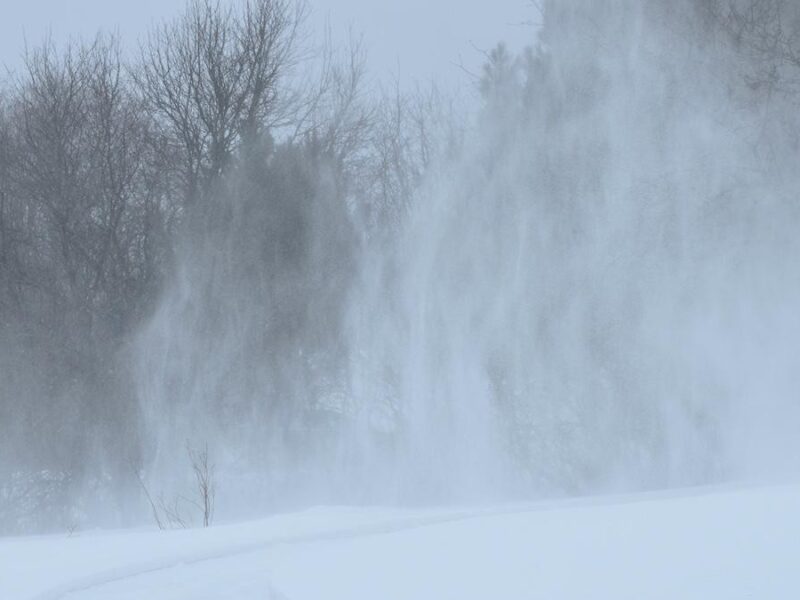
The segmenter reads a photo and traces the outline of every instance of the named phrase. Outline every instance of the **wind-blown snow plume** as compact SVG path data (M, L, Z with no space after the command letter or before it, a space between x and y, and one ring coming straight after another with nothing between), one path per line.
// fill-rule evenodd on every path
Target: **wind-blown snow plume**
M387 395L398 414L404 480L425 479L427 487L459 495L470 488L496 494L500 489L569 490L690 484L728 477L785 475L797 450L791 431L799 418L794 390L796 321L790 314L800 291L792 274L797 217L791 168L772 153L789 151L774 130L787 106L758 104L758 92L741 85L742 59L732 64L731 51L702 6L627 2L565 2L546 5L541 48L516 62L499 49L492 54L483 81L487 105L477 134L460 162L436 174L420 194L416 211L389 259L379 258L367 285L378 289L356 299L359 325L357 366L368 356L369 373L393 373L382 381L382 394L367 386L359 396L370 406Z
M269 474L269 493L306 499L438 501L697 483L735 477L796 473L796 341L800 324L794 314L800 291L791 258L797 250L797 178L785 153L793 151L784 96L765 102L763 90L743 83L753 63L729 41L704 2L577 1L545 3L537 48L517 58L499 49L491 53L480 83L484 106L458 157L438 160L415 193L408 218L389 245L353 242L353 215L324 211L312 184L254 226L244 207L234 221L214 225L219 236L188 248L180 291L168 294L140 349L146 360L140 376L150 431L162 431L161 441L192 435L215 443L233 467ZM273 265L268 244L285 237L290 257ZM262 254L248 258L241 248L261 238L267 246ZM182 317L203 304L207 307L185 322ZM283 219L302 206L297 221Z

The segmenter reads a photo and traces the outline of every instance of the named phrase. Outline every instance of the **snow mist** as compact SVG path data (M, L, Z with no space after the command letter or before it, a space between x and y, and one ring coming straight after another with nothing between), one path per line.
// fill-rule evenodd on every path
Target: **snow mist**
M178 253L179 270L155 317L137 341L138 380L149 480L154 488L180 487L188 473L183 445L208 445L219 475L219 506L233 513L312 503L457 502L698 484L732 479L789 477L797 474L799 283L792 258L799 250L795 130L787 97L747 83L761 63L728 41L702 2L569 1L544 3L537 43L523 57L493 50L480 81L482 105L458 153L439 156L408 200L409 212L399 227L387 235L371 235L359 213L357 191L342 185L321 160L279 152L263 164L238 166L214 200L222 207L191 229ZM254 187L246 170L267 174Z

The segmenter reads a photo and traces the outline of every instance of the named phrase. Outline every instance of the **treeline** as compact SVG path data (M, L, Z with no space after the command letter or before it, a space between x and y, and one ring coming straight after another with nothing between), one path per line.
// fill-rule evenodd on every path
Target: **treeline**
M367 79L363 50L357 38L344 47L307 42L306 5L285 0L253 0L235 4L201 0L191 3L180 17L154 29L140 41L138 52L123 55L120 40L107 34L61 46L48 40L25 54L22 68L12 73L0 91L0 522L9 527L50 526L67 520L67 499L92 486L99 505L121 505L142 462L139 399L131 349L136 336L193 252L209 262L222 255L232 269L223 276L269 287L261 292L286 296L275 316L286 337L313 297L309 291L280 282L281 273L297 270L310 251L333 264L326 294L342 295L355 268L355 249L390 230L398 222L432 155L447 104L435 93L378 93ZM228 297L198 317L211 329L223 326ZM314 239L321 218L333 239ZM110 490L120 491L116 499L106 497Z
M452 471L473 484L478 463L487 473L499 471L477 441L484 419L459 413L456 425L436 421L476 407L463 397L485 394L486 420L498 420L520 489L584 489L622 463L667 467L670 440L651 398L680 399L699 423L704 411L664 383L671 359L650 351L641 319L628 329L618 324L618 313L645 314L646 300L664 298L655 284L642 293L629 274L673 273L705 252L719 258L742 223L748 190L757 180L778 204L794 183L791 166L798 122L790 107L797 94L800 21L792 4L778 0L621 0L536 3L539 42L517 57L500 46L486 54L485 68L471 80L480 100L476 114L460 109L446 92L377 90L365 70L364 52L357 38L343 47L307 41L304 5L287 0L195 1L178 18L150 31L130 55L112 35L60 47L49 41L26 53L22 67L0 87L0 532L65 527L84 521L117 523L120 515L142 515L141 483L150 475L169 481L186 441L225 449L214 461L269 471L266 496L308 483L298 498L334 488L329 499L397 499L398 470L414 471L405 483L447 488ZM727 192L712 182L672 170L686 138L694 149L719 151L721 137L697 145L684 127L693 101L714 132L734 131L736 152L720 150L718 163L743 159L753 177L736 189L728 223L713 247L696 244L686 263L669 262L683 251L675 214L693 220ZM649 360L633 364L621 347L627 344ZM597 451L598 426L613 443ZM629 263L608 258L615 252L643 258ZM373 485L359 496L355 481Z

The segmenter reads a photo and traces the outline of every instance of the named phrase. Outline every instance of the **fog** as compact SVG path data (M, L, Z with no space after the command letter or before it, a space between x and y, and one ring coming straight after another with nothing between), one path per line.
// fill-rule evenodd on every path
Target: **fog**
M176 18L174 28L145 38L144 50L103 79L103 43L72 57L58 46L31 56L0 95L0 532L150 522L169 528L201 524L205 505L197 495L203 456L213 485L213 518L232 519L321 504L396 505L476 504L733 482L795 482L800 471L798 359L800 283L794 258L800 250L798 190L800 11L779 0L559 0L528 6L527 49L513 42L479 54L482 66L433 87L404 68L398 85L375 84L392 70L369 61L369 44L295 34L295 23L305 22L289 2L251 2L285 11L269 13L275 50L262 56L240 41L252 33L245 11L221 21L236 41L202 60L254 67L231 85L230 105L216 101L230 71L209 69L182 80L181 34L212 20ZM450 35L441 37L441 55L459 55ZM85 88L69 79L88 64ZM107 82L121 82L117 96L103 93Z

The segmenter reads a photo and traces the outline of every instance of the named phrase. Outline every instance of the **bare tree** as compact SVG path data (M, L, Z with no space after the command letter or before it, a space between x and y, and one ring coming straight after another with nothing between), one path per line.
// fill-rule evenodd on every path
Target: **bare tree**
M362 157L371 133L376 108L367 100L366 77L366 56L361 39L351 34L347 45L341 48L334 47L329 31L319 54L319 72L312 84L292 91L295 97L294 109L291 113L292 126L287 140L290 144L305 142L313 151L326 156L344 166L353 166Z
M748 57L749 68L745 73L746 81L752 90L778 91L795 95L800 93L800 11L796 3L783 0L697 0L703 15L724 32L737 48Z
M25 231L30 238L26 284L51 310L51 314L67 319L77 328L106 338L122 335L141 314L163 261L163 237L157 233L169 226L170 194L161 183L166 169L158 133L130 89L122 65L117 39L100 36L91 44L71 44L60 54L50 42L27 54L24 74L17 78L9 134L14 150L13 184L15 203L24 205Z
M114 477L127 471L119 468L136 444L135 436L121 434L131 430L132 398L118 350L154 298L165 255L163 231L169 203L168 194L159 184L163 173L157 132L131 90L121 63L117 40L100 36L90 44L72 43L60 50L49 42L27 53L22 71L14 77L0 126L0 292L0 305L4 363L0 368L22 370L21 376L9 378L2 402L18 393L26 399L11 408L14 420L0 419L23 431L3 430L0 438L15 436L31 440L24 461L33 473L45 466L69 474L66 485L79 487L82 475L92 469L89 435L74 436L75 427L99 431L110 440L103 461ZM26 370L27 363L35 364L36 372Z
M361 181L371 186L362 193L368 199L371 216L367 219L372 227L395 227L402 221L413 201L415 193L431 165L438 160L445 161L457 155L462 145L465 127L456 118L456 99L442 92L434 85L427 88L418 84L411 92L402 91L399 82L395 82L394 88L384 93L379 102L370 131L369 151L370 163L368 172L361 175Z
M290 0L247 0L237 6L222 6L218 0L194 0L181 18L154 31L141 47L141 64L133 73L142 97L173 138L182 155L187 201L195 201L204 186L220 175L241 143L282 122L286 112L281 97L281 81L297 60L296 44L306 12L304 3L291 4Z
M15 207L11 183L12 163L12 144L9 119L4 97L0 96L0 286L0 314L2 314L4 304L16 296L15 290L21 279L21 266L19 260L20 251L23 240L19 225L18 212Z

